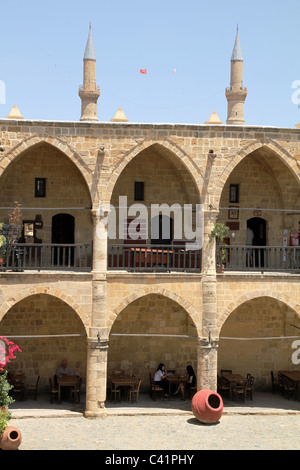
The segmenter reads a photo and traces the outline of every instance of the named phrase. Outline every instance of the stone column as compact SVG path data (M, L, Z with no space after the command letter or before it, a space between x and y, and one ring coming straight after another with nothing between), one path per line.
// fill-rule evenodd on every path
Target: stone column
M101 417L106 415L105 405L107 382L107 361L108 339L108 329L106 326L107 302L107 281L106 277L107 263L107 241L105 223L105 218L108 214L98 210L92 211L94 232L93 241L93 262L92 299L93 310L92 311L91 326L88 339L87 348L87 363L86 406L85 417Z
M213 339L209 337L207 338L199 338L197 348L197 386L198 390L207 389L217 391L217 357L218 339Z
M107 268L107 246L108 242L107 237L107 231L106 220L108 215L108 211L103 212L100 208L92 211L93 223L93 272L106 272Z
M215 240L210 241L209 236L215 224L218 215L218 211L205 211L204 216L204 234L202 254L202 336L199 340L198 347L198 389L208 388L216 391L217 381L217 347L216 332L217 296L216 261L215 263Z
M87 366L86 389L86 404L85 417L90 418L102 418L106 417L105 400L106 400L107 366L106 368L107 362L108 340L101 337L100 331L96 329L90 329L90 335L87 342Z

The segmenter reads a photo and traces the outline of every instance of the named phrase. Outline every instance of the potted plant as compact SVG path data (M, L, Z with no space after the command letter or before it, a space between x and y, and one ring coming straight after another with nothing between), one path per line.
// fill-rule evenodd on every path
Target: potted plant
M17 351L22 352L16 344L4 337L0 337L0 448L4 450L9 449L17 449L21 442L21 433L15 428L8 426L8 423L11 417L11 413L8 411L9 405L13 403L14 400L9 393L13 387L9 382L7 378L8 372L5 368L8 363L15 359L14 352Z
M216 250L217 250L216 254L217 270L222 270L224 266L226 259L226 251L224 248L220 248L220 246L224 244L224 239L228 236L229 228L228 226L221 222L216 222L216 223L213 229L209 235L209 239L211 243L214 238L216 241Z

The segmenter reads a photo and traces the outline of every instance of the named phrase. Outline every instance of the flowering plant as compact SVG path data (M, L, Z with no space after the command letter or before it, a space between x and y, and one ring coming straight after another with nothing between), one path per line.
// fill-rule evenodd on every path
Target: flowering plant
M13 342L6 339L8 338L0 337L0 407L6 407L15 401L12 398L9 394L10 390L14 387L7 381L7 371L4 371L5 366L9 363L15 358L14 353L15 351L22 352L20 348Z

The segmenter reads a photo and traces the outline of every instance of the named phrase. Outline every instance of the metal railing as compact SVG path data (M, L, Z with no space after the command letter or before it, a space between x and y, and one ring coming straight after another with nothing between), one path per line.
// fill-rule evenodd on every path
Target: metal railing
M108 245L108 270L115 270L142 271L157 271L201 271L201 250L189 250L185 245L157 245L141 244L135 245L124 244L120 245Z
M10 254L2 265L0 265L0 271L13 270L13 271L36 270L59 270L82 271L91 271L91 244L52 244L40 243L33 244L17 243L13 248Z
M217 265L222 265L223 271L280 271L300 272L300 246L266 246L232 245L230 246L216 246L216 261Z

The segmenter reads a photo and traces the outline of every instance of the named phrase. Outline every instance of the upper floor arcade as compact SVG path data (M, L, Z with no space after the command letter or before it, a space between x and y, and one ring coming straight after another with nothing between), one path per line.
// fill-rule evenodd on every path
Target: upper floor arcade
M299 231L300 175L300 131L296 129L284 129L226 126L164 125L35 122L2 120L0 131L1 144L4 149L0 158L0 220L8 225L8 217L15 200L19 202L22 215L22 228L4 265L5 269L40 270L44 269L67 270L86 270L151 271L170 272L177 271L200 272L206 269L208 257L216 258L213 265L221 258L224 271L300 271L300 254L295 233ZM209 241L209 235L217 220L228 227L225 239L216 242L224 248L216 247L215 240Z

